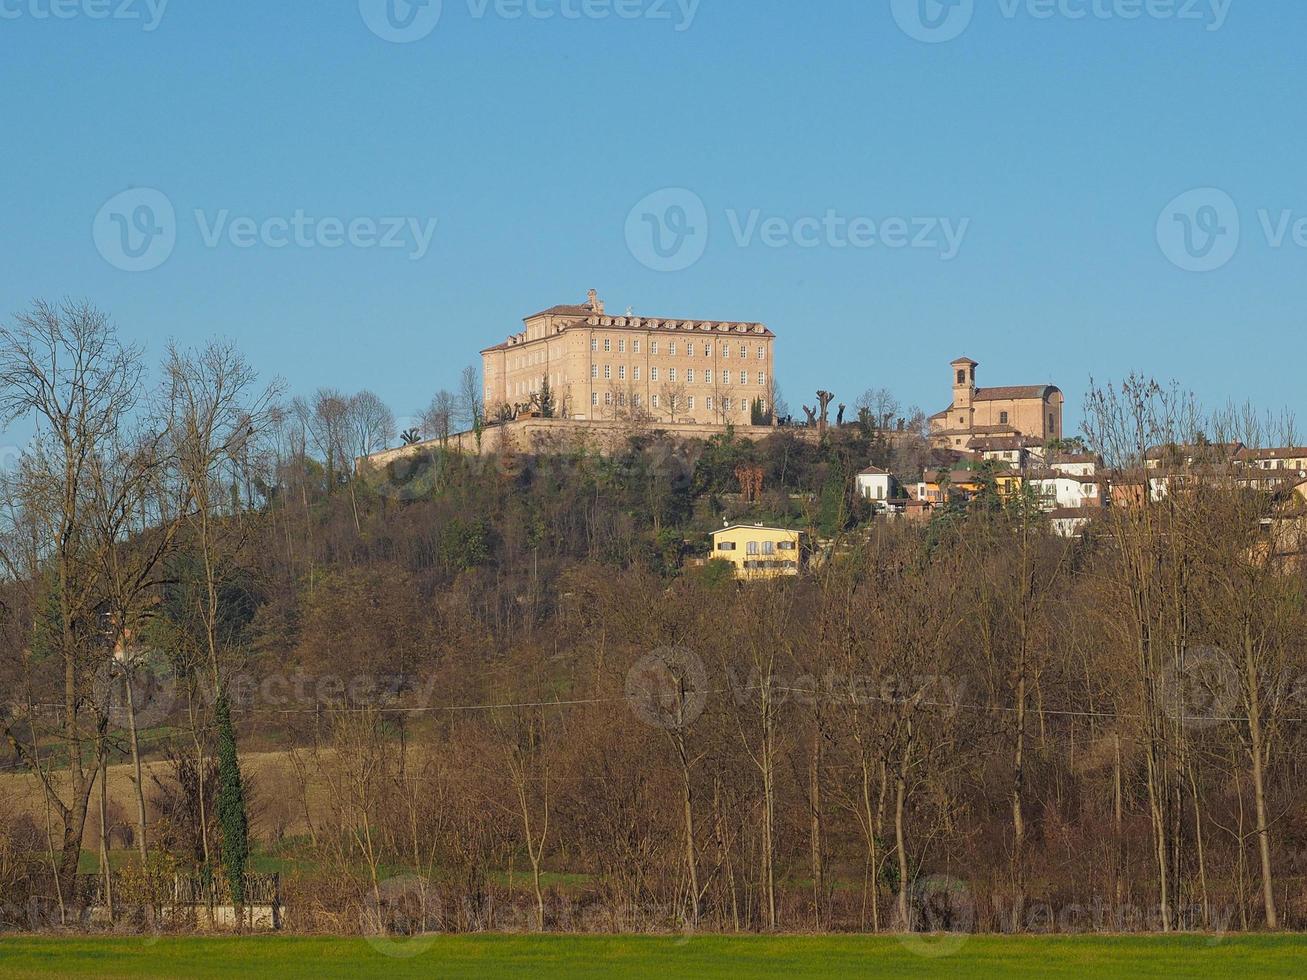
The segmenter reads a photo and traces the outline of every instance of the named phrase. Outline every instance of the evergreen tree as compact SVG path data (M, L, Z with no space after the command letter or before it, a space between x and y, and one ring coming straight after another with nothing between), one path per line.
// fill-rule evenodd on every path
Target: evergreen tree
M233 903L239 908L245 904L245 875L249 854L248 826L246 808L234 730L227 696L225 692L218 697L216 708L216 718L218 733L218 820L221 831L221 860L230 886Z

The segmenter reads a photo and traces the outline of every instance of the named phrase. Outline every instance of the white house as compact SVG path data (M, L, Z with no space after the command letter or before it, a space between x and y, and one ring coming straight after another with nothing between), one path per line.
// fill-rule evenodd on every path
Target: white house
M859 473L856 478L858 490L865 498L883 506L884 502L894 498L896 494L896 480L887 470L874 466L870 466Z
M1071 509L1058 509L1053 511L1049 514L1051 530L1060 537L1077 537L1081 535L1091 519L1090 514L1085 508L1080 507Z
M1061 454L1051 458L1048 465L1056 472L1076 476L1095 477L1097 471L1098 461L1097 457L1091 454Z
M1062 509L1072 509L1101 506L1103 502L1099 485L1094 477L1050 471L1033 475L1026 480L1034 492L1041 497L1047 510Z

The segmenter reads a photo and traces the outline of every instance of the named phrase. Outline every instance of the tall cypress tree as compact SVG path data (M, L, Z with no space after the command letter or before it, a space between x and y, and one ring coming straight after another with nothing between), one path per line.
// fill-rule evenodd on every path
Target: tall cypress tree
M216 717L218 732L218 777L219 781L218 818L221 834L221 859L231 890L233 903L241 908L245 901L245 873L249 855L248 827L244 794L229 703L225 691L217 698Z

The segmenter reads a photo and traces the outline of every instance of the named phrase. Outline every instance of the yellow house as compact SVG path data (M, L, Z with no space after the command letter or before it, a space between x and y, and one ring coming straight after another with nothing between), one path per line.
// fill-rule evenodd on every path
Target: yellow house
M734 524L725 527L713 533L713 558L728 561L733 565L736 579L770 578L799 575L804 561L803 532L761 525Z
M998 471L994 475L997 491L1002 499L1007 500L1020 495L1023 484L1023 477L1019 472L1011 471Z

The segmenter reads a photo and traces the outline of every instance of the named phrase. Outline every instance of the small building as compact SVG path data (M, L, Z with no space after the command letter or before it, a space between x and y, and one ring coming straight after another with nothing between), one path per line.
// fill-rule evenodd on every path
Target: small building
M1044 502L1045 509L1071 509L1103 506L1103 497L1096 477L1075 475L1056 471L1044 471L1028 475L1027 483Z
M805 560L805 535L800 531L757 524L732 524L713 533L712 558L728 561L734 566L735 577L739 579L760 579L799 575Z
M1097 456L1091 453L1081 454L1060 453L1052 455L1047 462L1048 467L1057 472L1074 476L1091 477L1096 476L1100 462Z
M1083 508L1059 508L1049 512L1050 528L1055 535L1068 538L1081 537L1091 520L1091 512Z
M896 497L897 481L889 471L875 466L869 466L857 475L856 479L858 492L865 498L876 504L878 508L883 509L886 502Z

